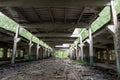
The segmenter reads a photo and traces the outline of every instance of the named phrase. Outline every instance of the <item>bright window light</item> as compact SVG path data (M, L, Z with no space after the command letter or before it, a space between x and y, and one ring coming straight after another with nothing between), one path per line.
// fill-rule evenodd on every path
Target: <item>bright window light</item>
M79 37L79 34L82 29L80 28L75 28L71 36L72 37Z
M70 46L70 44L64 43L61 45L57 45L54 47L59 47L57 48L62 47L64 48L65 46L65 48Z
M69 47L69 44L63 44L63 47Z
M61 45L57 45L54 47L64 47Z

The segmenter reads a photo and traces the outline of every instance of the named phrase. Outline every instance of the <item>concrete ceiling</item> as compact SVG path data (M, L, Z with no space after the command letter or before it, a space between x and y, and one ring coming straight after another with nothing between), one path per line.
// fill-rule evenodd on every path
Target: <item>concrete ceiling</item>
M42 7L44 6L47 7L45 6L49 7L54 6L54 7L58 6L71 7L75 6L79 7L84 6L104 6L109 3L110 0L0 0L0 6L5 6L14 7L12 6L17 7L15 6L24 7L29 7L27 6L32 7L30 6L35 7Z
M75 28L84 28L88 27L88 23L89 24L97 18L100 11L108 4L110 0L0 0L0 8L3 13L12 19L20 24L40 39L44 41L53 47L58 44L67 43L73 43L76 38L77 40L77 37L70 37L73 32Z

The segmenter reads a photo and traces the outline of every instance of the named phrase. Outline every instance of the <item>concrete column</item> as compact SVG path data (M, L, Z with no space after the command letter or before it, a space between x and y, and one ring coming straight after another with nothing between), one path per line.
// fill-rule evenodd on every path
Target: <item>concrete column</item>
M18 38L20 27L19 25L17 29L16 28L16 33L14 38L13 51L11 62L13 65L15 63L15 59L16 55L17 44L20 40L20 38Z
M94 62L93 49L93 45L92 32L91 27L89 27L89 47L90 59L90 63L92 66Z
M33 36L32 35L29 43L29 56L31 53L31 49L33 45L32 40Z
M73 50L74 49L70 48L70 57L72 60L73 56Z
M48 59L48 47L46 50L47 55L46 56Z
M112 28L114 40L114 44L116 57L117 70L119 77L120 75L120 23L118 26L117 14L115 9L115 5L114 0L111 0L111 8L113 21L113 27L112 25L113 30Z
M39 58L39 51L40 47L38 43L37 45L36 56L36 60L40 59Z
M45 57L45 48L43 46L43 60Z
M78 57L79 55L79 61L81 57L81 49L79 47L78 55L79 53Z
M76 56L76 60L79 60L78 52L78 48L76 43L75 52Z
M46 48L44 48L45 51L44 58L46 58Z
M73 52L74 56L74 60L76 60L76 51L75 46Z
M52 53L50 49L49 51L49 55L50 53L49 57L53 56L52 55Z
M81 50L80 48L81 51L79 55L81 55L80 58L81 56L81 61L84 61L83 48L82 35L80 33L80 46Z

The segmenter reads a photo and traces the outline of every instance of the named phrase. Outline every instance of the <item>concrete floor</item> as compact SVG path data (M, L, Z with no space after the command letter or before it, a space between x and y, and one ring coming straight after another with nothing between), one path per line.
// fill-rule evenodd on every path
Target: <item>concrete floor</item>
M30 62L18 63L14 65L9 65L11 64L0 66L0 80L116 80L116 75L114 74L109 74L109 71L97 68L98 67L91 67L87 65L75 64L70 60L68 59L61 59L55 58L52 58L48 59L37 61Z

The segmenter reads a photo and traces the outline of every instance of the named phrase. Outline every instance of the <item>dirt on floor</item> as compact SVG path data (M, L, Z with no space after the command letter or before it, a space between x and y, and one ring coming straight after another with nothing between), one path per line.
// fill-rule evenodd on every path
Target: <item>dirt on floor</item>
M91 67L87 65L75 64L71 61L72 60L67 59L51 58L50 59L46 59L37 61L28 62L20 63L12 65L9 64L9 65L0 66L0 80L116 80L116 75L114 74L109 74L107 70L106 71L99 69L95 67Z

